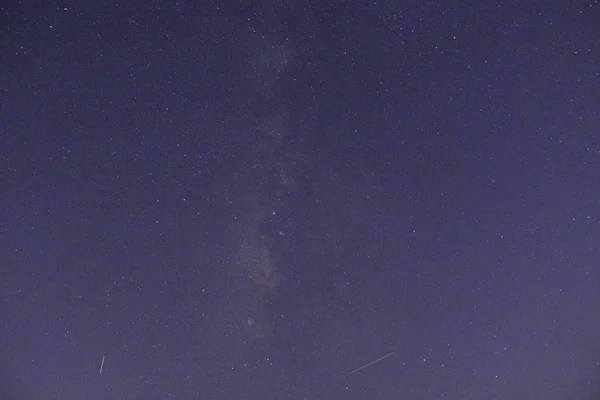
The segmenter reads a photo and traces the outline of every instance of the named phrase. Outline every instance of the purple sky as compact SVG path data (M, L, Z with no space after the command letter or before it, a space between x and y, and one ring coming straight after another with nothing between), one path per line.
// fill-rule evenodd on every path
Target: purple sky
M423 399L592 400L600 393L600 8L597 1L547 2L423 1L405 0L378 2L245 2L243 7L222 2L13 2L0 8L0 399L185 399Z

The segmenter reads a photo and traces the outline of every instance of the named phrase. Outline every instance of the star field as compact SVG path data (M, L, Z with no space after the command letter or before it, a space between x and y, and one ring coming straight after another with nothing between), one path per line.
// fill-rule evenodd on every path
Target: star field
M50 3L1 6L0 120L0 399L549 399L593 400L600 395L600 7L597 2L470 2L405 0L368 2L218 2Z

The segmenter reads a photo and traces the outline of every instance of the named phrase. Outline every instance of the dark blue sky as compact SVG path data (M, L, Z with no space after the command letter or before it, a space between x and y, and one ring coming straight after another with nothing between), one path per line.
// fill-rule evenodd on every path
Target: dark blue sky
M432 399L589 400L600 392L600 33L600 6L596 1L550 2L415 1L379 2L246 2L244 6L216 2L12 2L1 7L0 88L0 399Z

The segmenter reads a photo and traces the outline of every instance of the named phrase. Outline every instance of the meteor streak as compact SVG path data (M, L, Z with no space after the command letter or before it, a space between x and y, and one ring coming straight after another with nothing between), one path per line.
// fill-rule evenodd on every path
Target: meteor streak
M349 376L378 362L383 360L384 359L393 355L396 354L396 351L393 351L381 357L362 366L348 373L347 376Z
M105 362L105 357L103 354L100 368L99 374L102 374L103 370L104 360Z

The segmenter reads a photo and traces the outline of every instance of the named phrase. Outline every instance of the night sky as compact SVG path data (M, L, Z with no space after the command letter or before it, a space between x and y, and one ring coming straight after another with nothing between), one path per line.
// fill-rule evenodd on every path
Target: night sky
M305 2L290 0L275 2L9 2L0 11L0 398L9 400L204 399L426 399L589 400L600 394L600 4L596 1L457 1Z

